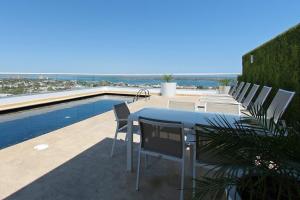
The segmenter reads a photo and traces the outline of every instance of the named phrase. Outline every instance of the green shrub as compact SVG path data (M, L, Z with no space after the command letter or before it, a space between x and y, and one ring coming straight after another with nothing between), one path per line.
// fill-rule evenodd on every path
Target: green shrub
M264 44L251 51L243 56L243 75L239 77L239 81L245 81L262 85L272 86L272 92L267 101L269 103L279 88L280 88L297 92L283 117L289 120L295 120L300 121L300 94L299 96L300 90L300 23L290 29ZM253 57L253 61L251 64L251 55Z
M218 81L221 86L229 86L232 80L230 79L222 79Z
M171 75L163 75L162 80L166 82L171 82L173 80L173 76Z

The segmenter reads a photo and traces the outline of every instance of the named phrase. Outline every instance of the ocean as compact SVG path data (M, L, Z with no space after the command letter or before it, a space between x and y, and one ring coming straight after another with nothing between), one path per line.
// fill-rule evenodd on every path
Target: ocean
M98 75L64 74L0 74L0 79L43 79L62 80L85 81L95 81L93 82L105 81L115 83L123 83L131 85L147 85L145 86L159 85L162 81L162 75ZM174 80L172 81L177 82L177 86L186 86L207 87L217 87L219 84L218 80L225 79L229 79L236 80L238 74L211 74L209 75L173 75Z

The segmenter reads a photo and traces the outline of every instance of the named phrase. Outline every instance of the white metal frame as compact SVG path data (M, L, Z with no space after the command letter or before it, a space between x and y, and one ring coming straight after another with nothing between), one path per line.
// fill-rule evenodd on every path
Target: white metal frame
M145 150L143 150L142 146L142 142L140 142L138 153L137 175L136 184L136 188L137 192L139 189L140 169L141 158L141 154L153 156L178 162L180 162L181 166L181 181L180 196L180 200L184 200L184 190L183 192L184 186L185 164L185 146L184 127L182 123L178 122L169 123L163 122L155 121L144 119L139 119L139 123L142 122L158 126L164 127L181 128L182 132L182 158L179 158L172 156L167 155ZM142 134L140 134L140 141L142 141Z
M191 110L176 108L171 108L173 107L170 108L170 101L182 103L190 103L192 105L193 103L194 111L198 110L198 109L195 102L187 101L183 101L171 100L169 99L167 104L167 108L171 109L183 110L190 111L191 111Z

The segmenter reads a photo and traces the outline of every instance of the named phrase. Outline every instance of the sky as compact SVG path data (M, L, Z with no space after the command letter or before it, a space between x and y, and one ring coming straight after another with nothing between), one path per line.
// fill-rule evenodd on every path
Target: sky
M42 0L0 0L0 72L73 73L121 74L144 73L236 73L242 72L242 55L300 22L300 0L174 0Z

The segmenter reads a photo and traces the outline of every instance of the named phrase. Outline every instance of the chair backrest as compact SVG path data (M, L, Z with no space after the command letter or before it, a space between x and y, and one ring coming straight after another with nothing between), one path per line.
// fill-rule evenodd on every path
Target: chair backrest
M264 86L257 97L253 104L250 104L252 108L259 110L260 110L264 103L272 88L273 87L270 87Z
M204 129L203 125L195 125L194 129L195 131L196 153L195 158L196 156L196 161L199 162L209 164L216 164L220 162L220 161L217 157L213 157L206 152L207 153L204 153L202 148L210 142L211 142L211 138L209 137L207 137L206 133L207 131L211 132L215 132L215 134L218 134L218 130L212 127L207 127L206 125Z
M230 89L228 93L230 95L232 95L236 89L238 85L238 81L235 82L235 83Z
M242 103L242 105L246 108L248 107L255 95L259 87L259 85L255 84L254 84L246 97Z
M243 89L240 94L237 98L237 102L241 103L244 99L245 95L249 88L251 84L252 83L246 83Z
M245 83L243 82L241 82L237 88L233 95L233 98L236 99L240 93Z
M179 101L169 100L168 103L168 108L173 109L182 110L195 111L196 109L196 107L195 102L189 102Z
M178 158L182 158L184 155L184 136L183 127L182 123L178 122L164 121L153 119L139 117L139 121L141 134L141 146L143 150L149 151L157 153Z
M127 121L123 121L129 118L128 117L130 114L130 112L126 103L119 103L121 104L114 105L113 107L114 113L117 121L117 125L118 127L116 128L120 129L127 125Z
M267 110L267 118L269 119L273 118L273 119L276 124L285 111L292 99L295 94L295 92L279 89L272 101Z

